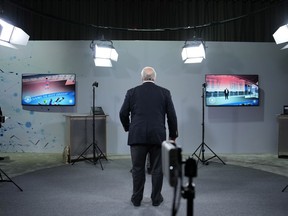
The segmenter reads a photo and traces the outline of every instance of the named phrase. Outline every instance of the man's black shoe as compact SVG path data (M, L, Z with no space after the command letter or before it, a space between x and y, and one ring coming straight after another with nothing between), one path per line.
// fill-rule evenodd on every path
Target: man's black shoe
M152 205L155 206L159 206L163 201L163 197L160 197L162 198L158 201L153 202L152 200Z
M141 201L139 202L134 201L131 199L132 204L136 207L139 207L141 205Z

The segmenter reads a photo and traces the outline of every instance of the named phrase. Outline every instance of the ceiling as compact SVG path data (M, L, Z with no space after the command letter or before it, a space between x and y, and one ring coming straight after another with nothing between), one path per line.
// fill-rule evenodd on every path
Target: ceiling
M1 0L0 5L2 13L0 16L21 28L30 35L30 40L93 40L103 38L113 40L189 40L195 37L200 37L207 41L230 41L269 42L273 41L272 35L277 29L280 26L288 23L288 0L180 0L84 0Z

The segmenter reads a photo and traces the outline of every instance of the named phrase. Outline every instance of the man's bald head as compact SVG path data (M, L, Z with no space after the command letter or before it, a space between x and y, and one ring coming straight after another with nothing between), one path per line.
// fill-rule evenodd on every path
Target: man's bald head
M155 81L156 79L156 73L153 67L151 67L147 66L149 67L144 67L141 72L141 75L142 81Z

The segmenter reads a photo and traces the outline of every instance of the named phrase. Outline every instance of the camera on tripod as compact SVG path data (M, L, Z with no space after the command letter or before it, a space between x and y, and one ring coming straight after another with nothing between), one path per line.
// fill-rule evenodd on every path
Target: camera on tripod
M162 150L161 148L162 154L162 166L163 174L168 180L169 184L173 187L177 185L178 178L180 177L181 173L182 160L181 153L182 149L181 148L176 146L176 144L168 141L164 141L162 144Z
M182 159L182 148L176 145L176 143L169 141L164 141L162 144L162 163L163 175L168 179L170 186L174 187L177 184L178 178L182 178L182 164L185 165L184 170L184 174L186 177L190 177L192 178L197 176L197 165L196 161L192 158L188 158L187 160L183 162Z
M170 186L175 187L174 194L174 202L177 196L176 192L178 187L180 188L179 193L183 198L187 200L187 216L193 216L193 200L195 196L195 188L193 182L193 178L197 176L197 165L196 160L191 157L182 162L182 149L176 145L176 143L169 141L164 141L162 144L162 168L164 177L168 179ZM173 203L172 215L176 215L179 206L176 206L176 203ZM184 174L188 179L188 183L184 186L183 184L182 186L183 178L182 169L184 170ZM182 167L184 164L184 169ZM181 182L181 185L178 183Z

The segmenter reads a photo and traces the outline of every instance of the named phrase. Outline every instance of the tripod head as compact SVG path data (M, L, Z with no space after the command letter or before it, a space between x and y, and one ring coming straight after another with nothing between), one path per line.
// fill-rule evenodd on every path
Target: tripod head
M98 82L96 81L91 85L94 87L98 87Z

